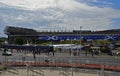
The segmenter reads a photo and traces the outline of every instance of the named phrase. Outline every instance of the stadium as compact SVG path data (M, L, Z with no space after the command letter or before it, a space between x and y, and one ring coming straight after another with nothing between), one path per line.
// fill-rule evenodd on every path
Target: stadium
M111 42L117 41L120 40L120 29L115 29L99 31L82 30L64 31L43 31L39 32L33 29L23 28L19 27L7 26L4 31L7 36L8 34L8 43L1 44L0 47L1 51L0 52L2 55L0 55L0 63L1 71L0 75L5 76L59 76L81 76L79 75L88 76L120 76L120 58L115 56L111 56L107 54L103 53L96 54L91 51L86 54L87 48L86 50L82 50L80 44L76 45L72 44L53 44L57 47L59 47L59 49L55 49L55 52L53 46L43 45L37 45L34 43L39 43L47 41L57 42L70 40L71 41L77 40L81 43L81 39L88 41L93 40L107 40ZM23 40L23 45L20 45L16 44L16 40L19 38ZM98 52L99 47L92 47L90 48L95 48ZM76 51L80 53L76 55L73 55L77 52ZM26 45L27 43L31 44L33 45ZM77 50L76 48L77 46ZM93 55L94 53L94 57Z
M85 30L81 30L65 31L58 31L60 30L56 31L39 31L39 32L33 29L24 28L20 27L7 26L4 31L7 36L8 34L8 43L10 44L14 44L17 37L19 37L23 39L24 41L22 42L27 43L32 43L44 41L52 41L50 40L54 41L69 40L78 40L82 39L89 40L96 40L100 39L104 40L105 39L112 40L116 41L114 40L119 40L120 38L120 29L115 29L107 30L97 31Z

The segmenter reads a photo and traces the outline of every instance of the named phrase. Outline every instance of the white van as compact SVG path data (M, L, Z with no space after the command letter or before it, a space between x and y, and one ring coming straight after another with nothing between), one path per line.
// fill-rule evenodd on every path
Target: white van
M3 52L2 55L5 56L11 56L13 54L9 51L5 51L7 52Z

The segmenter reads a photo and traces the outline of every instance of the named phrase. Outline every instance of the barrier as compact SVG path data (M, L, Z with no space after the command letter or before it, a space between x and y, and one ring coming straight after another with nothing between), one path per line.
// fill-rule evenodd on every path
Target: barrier
M44 71L32 70L31 68L30 71L32 71L32 72L37 74L38 75L44 76Z
M64 69L60 67L58 68L62 70L59 71L59 76L70 76L71 74L71 73L68 69Z
M44 66L57 67L69 67L73 66L71 67L81 68L94 69L99 69L104 68L104 70L111 70L116 71L120 71L120 66L111 66L107 65L95 64L86 64L72 63L74 64L68 63L60 63L46 62L12 62L8 61L7 63L3 62L2 61L2 65L6 65L7 67L7 65L12 66L26 66L26 64L33 66L40 66L40 67Z
M8 73L9 71L9 73L18 75L18 71L11 70L7 70Z
M60 75L65 76L69 76L71 74L66 72L61 71L60 73L59 71L59 75L62 76Z

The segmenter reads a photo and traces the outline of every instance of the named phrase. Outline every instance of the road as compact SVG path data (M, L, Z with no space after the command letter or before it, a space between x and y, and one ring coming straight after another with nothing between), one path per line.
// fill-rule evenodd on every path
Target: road
M47 55L44 53L40 53L42 54L36 55L36 61L41 62L45 62L43 61L48 60L52 62L66 62L71 63L72 60L73 63L77 63L90 64L98 64L109 65L116 66L120 66L119 62L120 64L120 59L119 57L104 55L105 54L95 55L93 58L89 53L86 57L86 55L82 53L81 54L77 56L72 56L68 54L70 53L55 53L54 57L53 55ZM33 54L29 53L25 53L21 52L21 53L14 52L13 51L12 56L6 56L8 57L2 56L2 52L0 52L0 62L7 61L34 61Z

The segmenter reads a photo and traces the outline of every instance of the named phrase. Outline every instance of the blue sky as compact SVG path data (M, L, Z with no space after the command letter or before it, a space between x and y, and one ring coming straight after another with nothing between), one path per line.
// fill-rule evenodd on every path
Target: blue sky
M116 9L120 10L120 3L119 5L120 1L120 0L105 0L108 2L112 3L111 7L115 8Z
M92 30L96 31L98 30L115 29L119 29L120 27L120 4L119 6L120 0L0 0L0 33L1 31L0 36L4 36L4 32L3 31L6 25L7 26L16 26L21 27L32 28L38 30L78 30L79 30L81 25L82 27L83 25L82 30Z

